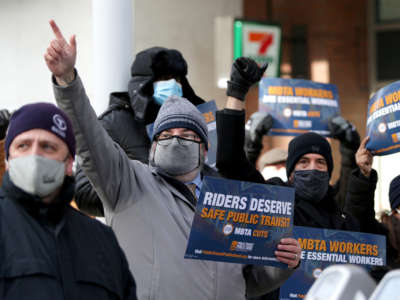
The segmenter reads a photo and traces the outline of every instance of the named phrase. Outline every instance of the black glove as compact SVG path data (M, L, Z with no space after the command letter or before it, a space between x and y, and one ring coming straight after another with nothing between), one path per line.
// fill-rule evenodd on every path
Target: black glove
M339 140L341 144L345 147L353 150L357 150L360 145L360 137L354 125L340 116L335 116L330 119L328 124L332 137Z
M5 138L5 137L9 123L10 117L11 116L9 111L6 109L2 109L4 110L0 110L0 140Z
M263 112L256 112L251 115L251 116L247 122L245 127L246 131L247 132L251 142L254 143L261 142L263 135L267 135L273 124L273 119L271 115L267 113Z
M227 91L227 95L238 99L244 101L246 95L250 87L254 84L260 81L264 73L267 68L268 64L266 63L259 67L255 61L249 58L241 57L236 59L232 66L231 72L230 79L227 83L228 83Z

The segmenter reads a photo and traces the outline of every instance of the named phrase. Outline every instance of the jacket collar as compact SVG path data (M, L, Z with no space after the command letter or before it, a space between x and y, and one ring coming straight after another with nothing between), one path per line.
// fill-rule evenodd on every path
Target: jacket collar
M22 206L27 213L36 219L41 218L45 218L49 222L56 225L62 218L66 209L74 196L75 184L73 177L66 176L58 197L55 202L48 204L43 203L40 197L27 193L15 185L10 178L8 172L6 172L3 178L2 188L4 197L12 200Z
M153 166L149 164L150 167L152 172L158 175L168 183L168 184L172 187L168 189L176 196L184 201L192 210L196 210L195 209L197 202L197 201L194 196L190 190L186 185L186 184L170 176L164 172L161 168Z

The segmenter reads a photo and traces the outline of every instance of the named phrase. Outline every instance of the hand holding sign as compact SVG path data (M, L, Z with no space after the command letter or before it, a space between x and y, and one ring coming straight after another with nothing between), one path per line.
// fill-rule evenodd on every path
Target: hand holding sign
M370 151L365 148L367 142L368 142L369 138L367 135L362 141L359 148L356 153L355 158L356 158L356 162L359 168L361 173L366 177L369 178L372 169L373 157Z
M278 250L274 252L277 258L280 262L288 264L289 268L293 268L297 267L300 262L302 249L299 243L296 239L292 238L283 238L278 245Z
M249 58L241 57L236 59L232 66L230 78L228 82L227 95L238 99L244 101L246 95L250 87L254 84L260 81L264 73L267 68L268 64L266 63L259 67L255 61Z
M252 143L262 143L262 139L264 135L267 135L273 124L273 119L271 115L267 113L263 112L256 112L251 115L251 116L247 122L245 128L248 135Z
M47 65L49 69L56 78L57 82L61 85L65 85L69 83L73 80L75 76L74 72L74 68L76 60L76 53L77 55L75 35L71 36L68 44L54 20L50 20L49 22L55 36L55 39L52 40L44 56Z
M357 150L360 145L360 137L354 125L345 119L341 116L336 116L329 119L329 123L328 124L330 131L332 137L339 140L345 147L353 150Z

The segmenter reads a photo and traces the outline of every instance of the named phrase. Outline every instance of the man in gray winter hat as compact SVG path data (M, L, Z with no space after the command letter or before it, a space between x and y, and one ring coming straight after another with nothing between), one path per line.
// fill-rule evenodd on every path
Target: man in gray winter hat
M62 35L56 24L52 20L51 24L55 37L45 55L47 66L53 75L54 91L57 103L70 118L75 132L77 148L77 159L81 161L81 166L95 188L103 204L107 223L113 228L126 255L132 272L137 282L137 294L139 299L245 299L245 295L259 295L279 286L292 274L294 270L262 266L246 266L239 264L183 259L195 211L198 191L202 183L202 177L206 172L206 168L202 169L207 151L207 127L200 112L183 97L170 97L161 107L154 125L154 132L148 165L136 160L130 160L126 154L109 136L97 119L88 99L81 81L75 69L76 45L74 37L69 44ZM301 249L294 249L284 244L279 244L276 256L278 260L285 261L285 257L299 256ZM196 190L191 190L187 184L196 185Z

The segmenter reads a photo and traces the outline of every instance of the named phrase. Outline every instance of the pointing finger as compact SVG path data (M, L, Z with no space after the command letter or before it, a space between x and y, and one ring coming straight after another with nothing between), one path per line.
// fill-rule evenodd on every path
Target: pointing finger
M70 45L74 52L76 52L76 36L74 35L72 35L69 42L70 42Z
M365 149L366 143L368 142L369 138L369 136L366 136L362 141L360 144L360 148L359 146L360 149Z
M55 22L54 20L50 20L49 22L55 36L58 40L62 40L65 41L65 39L62 34L59 28Z

